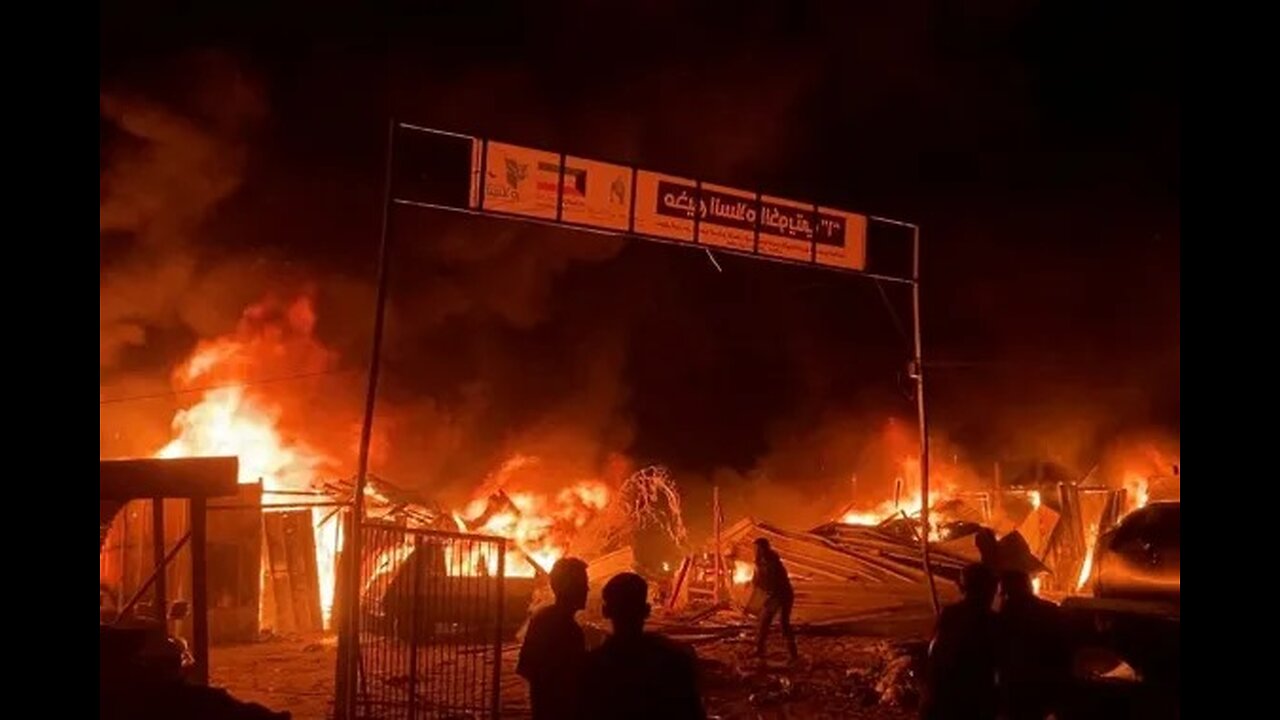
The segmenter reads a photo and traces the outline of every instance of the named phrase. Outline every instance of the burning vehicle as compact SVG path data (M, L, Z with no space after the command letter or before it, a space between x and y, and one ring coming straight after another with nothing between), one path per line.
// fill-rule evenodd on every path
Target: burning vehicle
M1095 675L1111 674L1124 665L1132 669L1135 679L1159 685L1178 685L1180 664L1180 503L1175 500L1152 503L1128 515L1115 527L1099 537L1091 575L1092 595L1064 599L1063 608L1072 619L1082 640L1080 656L1087 659L1084 673Z
M1166 501L1151 504L1125 517L1116 528L1109 531L1100 538L1093 568L1094 596L1101 599L1127 599L1152 602L1166 608L1176 608L1180 601L1180 502Z

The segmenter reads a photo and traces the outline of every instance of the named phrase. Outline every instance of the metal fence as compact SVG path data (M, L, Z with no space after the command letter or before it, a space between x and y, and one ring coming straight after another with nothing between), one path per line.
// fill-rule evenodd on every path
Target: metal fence
M397 526L366 524L363 529L360 600L357 623L358 657L357 716L372 720L417 719L466 720L499 717L501 650L503 628L505 539L486 536L409 529Z

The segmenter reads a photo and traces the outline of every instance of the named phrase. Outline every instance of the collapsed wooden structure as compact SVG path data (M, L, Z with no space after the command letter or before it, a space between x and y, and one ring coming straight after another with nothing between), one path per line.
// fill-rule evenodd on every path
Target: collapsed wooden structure
M801 533L746 518L722 532L719 549L725 574L733 576L719 593L715 589L716 547L686 558L675 574L667 607L673 611L724 606L751 613L758 601L751 588L755 539L766 538L787 567L796 594L792 622L812 626L846 625L879 618L932 616L920 545L919 519L900 514L874 526L831 522ZM986 527L997 540L1000 562L1030 572L1046 591L1064 594L1080 590L1090 548L1098 535L1117 521L1125 504L1124 491L1062 483L1053 502L1042 502L1041 490L1007 488L965 500L953 499L935 506L933 516L942 520L930 543L931 567L943 604L959 598L958 580L964 565L984 560L977 544L978 531Z
M138 578L126 601L122 594L113 614L100 613L100 622L106 627L139 617L160 625L166 636L172 633L190 640L194 662L193 676L199 683L207 683L210 636L208 608L210 595L206 567L208 540L206 507L211 500L235 495L238 466L237 458L219 458L100 461L100 576L113 569L104 550L113 531L122 526L117 519L142 498L148 498L152 527L156 529L146 547L150 552L149 562L139 562L136 574ZM184 617L171 617L170 586L176 590L184 585L191 612ZM171 548L163 541L169 517L182 523L185 530ZM174 566L173 560L178 551L184 549L188 552L187 573ZM152 599L148 614L133 615L142 597L150 591ZM166 504L182 513L166 514ZM104 594L100 577L100 603ZM116 566L123 576L124 566Z
M336 596L335 588L321 588L333 575L318 567L318 526L336 535L338 525L345 527L355 484L348 480L333 480L310 491L265 491L261 482L232 484L221 496L207 499L206 537L209 641L213 644L251 642L267 631L279 634L308 634L327 630L322 598ZM100 528L100 587L104 614L118 613L131 597L139 594L138 611L150 612L157 584L168 600L180 601L191 598L192 555L182 540L190 532L188 498L150 499L145 488L111 507L113 522L103 522ZM367 504L372 518L419 527L440 527L448 517L434 505L379 478L369 477ZM148 584L159 546L173 555L160 578ZM199 460L173 460L182 469ZM107 498L109 479L104 468L103 497ZM176 622L180 631L189 619Z
M789 531L745 518L724 531L720 542L727 569L753 562L755 539L766 538L785 563L795 591L795 604L792 614L793 623L807 625L839 625L888 615L929 612L930 602L918 546L877 528L831 525L808 532ZM941 597L948 602L959 595L953 580L967 560L950 552L936 551L932 559ZM693 568L682 567L672 593L671 609L680 609L698 592L694 586L705 573L692 572ZM731 606L745 610L753 605L749 571L728 585L727 600ZM686 564L707 563L704 558Z

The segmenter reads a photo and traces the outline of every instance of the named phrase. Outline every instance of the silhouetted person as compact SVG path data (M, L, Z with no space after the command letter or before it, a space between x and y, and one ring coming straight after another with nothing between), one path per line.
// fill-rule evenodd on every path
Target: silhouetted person
M777 553L772 550L766 538L757 538L755 542L756 553L753 583L765 596L760 616L757 640L757 657L764 659L768 630L776 614L779 618L783 636L786 640L790 657L794 661L798 656L794 634L790 621L794 600L794 592L786 569Z
M999 544L993 531L984 527L977 531L975 537L975 545L980 555L980 562L990 570L994 577L999 571Z
M529 683L532 717L536 720L576 720L581 717L582 674L586 655L585 635L573 616L585 607L588 591L587 565L581 560L576 558L562 558L556 562L550 573L550 583L555 599L554 604L539 610L531 617L515 671Z
M610 579L603 589L603 613L611 622L614 632L603 644L588 654L585 678L587 719L595 720L703 720L705 716L697 686L696 655L692 649L653 633L644 632L643 628L650 611L647 581L633 573L621 573Z
M942 609L929 650L924 699L921 716L926 720L966 719L975 720L996 717L997 617L992 607L997 591L997 578L994 572L983 563L965 566L961 579L962 601Z
M1070 672L1070 649L1063 617L1059 606L1035 596L1030 576L1024 571L1005 571L1000 577L1002 601L998 619L999 634L998 683L1003 716L1015 720L1042 720L1059 709Z

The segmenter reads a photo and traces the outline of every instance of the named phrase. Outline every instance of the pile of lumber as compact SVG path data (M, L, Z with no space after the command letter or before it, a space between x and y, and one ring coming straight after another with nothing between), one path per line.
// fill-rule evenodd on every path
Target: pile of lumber
M926 583L920 542L913 537L891 532L879 527L831 523L812 530L814 534L823 537L851 555L883 566L896 579L913 583ZM942 543L931 543L930 560L934 575L956 580L963 566L978 559L972 540L973 534Z
M792 532L745 518L725 531L722 540L723 552L733 561L751 561L754 556L754 541L764 537L780 556L789 573L796 596L792 617L797 624L812 625L845 624L884 616L929 612L931 603L918 545L875 528L832 524L809 532ZM968 559L940 550L932 555L940 600L947 603L958 598L958 590L953 579ZM742 608L751 604L750 585L740 584L733 587L732 600Z

